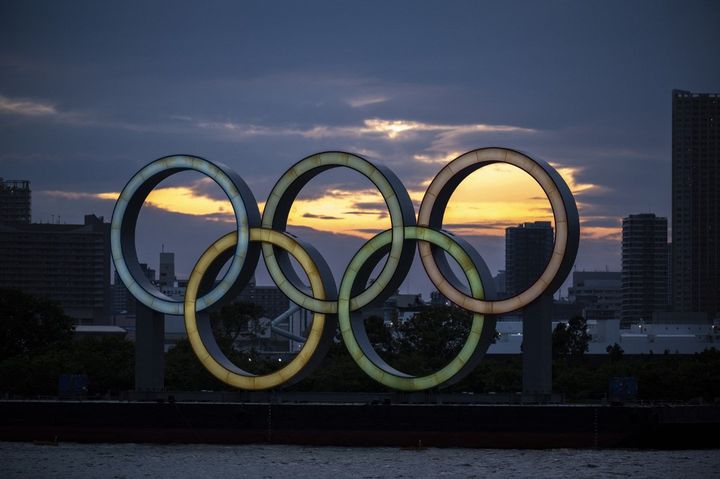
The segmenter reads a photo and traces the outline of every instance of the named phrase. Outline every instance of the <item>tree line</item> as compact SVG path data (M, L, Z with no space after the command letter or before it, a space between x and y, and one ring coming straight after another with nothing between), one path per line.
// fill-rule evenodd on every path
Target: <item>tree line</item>
M85 375L88 379L87 395L93 397L113 397L133 388L134 368L134 342L119 338L101 338L73 339L73 322L57 304L14 291L0 290L0 395L17 397L56 396L58 391L58 378L63 374ZM569 401L595 401L607 395L609 380L614 377L636 377L638 385L638 399L653 401L717 400L720 396L720 352L714 349L692 355L654 355L626 356L619 345L609 345L606 356L586 356L589 338L584 318L576 317L566 325L561 323L553 332L553 388ZM467 337L472 316L459 308L442 306L429 308L407 321L394 320L387 325L379 316L366 319L368 336L379 355L395 368L411 374L422 375L440 369L456 355ZM229 359L242 368L260 374L277 369L278 362L262 354L263 345L257 334L262 311L257 305L236 302L210 315L214 332L220 346ZM387 391L385 387L366 376L349 355L338 334L322 364L312 375L287 389L295 391ZM481 364L463 380L445 390L451 392L494 393L514 393L522 390L522 361L519 355L485 356ZM166 390L230 390L207 372L196 358L187 340L181 340L165 356Z

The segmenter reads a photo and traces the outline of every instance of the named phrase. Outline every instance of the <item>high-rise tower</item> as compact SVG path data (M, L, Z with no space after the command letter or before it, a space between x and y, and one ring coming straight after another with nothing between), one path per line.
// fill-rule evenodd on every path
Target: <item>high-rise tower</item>
M720 313L720 94L690 92L673 89L672 96L672 238L673 306L676 311L687 312L705 312L713 316Z
M513 227L506 228L506 248L505 252L506 290L507 296L513 296L522 292L534 283L540 276L548 264L553 248L553 231L550 221L537 221L530 223L526 223Z
M667 311L668 305L668 286L667 282L668 272L667 219L658 217L654 214L635 214L622 219L622 293L621 326L628 326L633 322L651 320L653 312Z

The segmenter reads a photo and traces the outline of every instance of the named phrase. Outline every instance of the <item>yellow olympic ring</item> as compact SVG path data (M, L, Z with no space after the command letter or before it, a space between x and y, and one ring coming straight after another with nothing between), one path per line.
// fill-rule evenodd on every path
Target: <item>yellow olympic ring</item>
M238 388L250 390L261 390L295 382L311 372L311 366L317 366L311 360L315 357L317 364L324 354L320 355L315 354L328 335L332 336L335 331L335 320L321 313L314 313L309 333L304 345L295 358L282 368L272 373L258 376L243 370L231 363L217 345L207 317L203 326L199 326L196 311L196 300L201 281L212 263L229 249L234 248L237 242L237 232L231 232L222 237L210 246L201 256L190 275L184 300L184 316L185 326L192 349L208 371L222 382ZM290 252L304 270L310 280L313 295L321 299L325 298L325 288L317 272L317 267L309 254L290 236L273 230L253 228L250 231L250 241L268 243Z

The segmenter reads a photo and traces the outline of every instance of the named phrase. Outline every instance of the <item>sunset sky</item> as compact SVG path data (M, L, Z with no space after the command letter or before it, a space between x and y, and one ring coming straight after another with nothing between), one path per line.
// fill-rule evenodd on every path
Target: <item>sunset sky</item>
M0 178L30 180L33 192L33 221L79 223L86 212L110 217L116 196L136 170L156 158L176 153L193 154L230 165L250 186L261 208L275 181L296 161L322 150L348 150L389 167L400 177L418 208L427 184L443 165L465 151L490 145L515 148L555 164L575 194L581 214L582 240L576 266L581 269L620 268L620 220L627 214L649 212L670 217L671 89L720 92L720 4L712 1L470 2L212 2L3 2L0 6ZM149 198L140 220L137 241L141 259L155 265L159 250L175 251L178 275L186 277L202 250L233 225L232 209L217 185L198 174L184 173L162 183ZM364 241L389 225L387 211L373 185L358 174L334 170L315 178L302 192L290 215L294 232L319 247L338 277L351 256ZM447 228L465 237L478 248L493 272L504 267L504 229L509 225L552 218L540 186L512 167L491 166L473 174L457 190L444 217ZM416 266L404 289L427 293L431 287ZM259 282L270 281L259 271Z

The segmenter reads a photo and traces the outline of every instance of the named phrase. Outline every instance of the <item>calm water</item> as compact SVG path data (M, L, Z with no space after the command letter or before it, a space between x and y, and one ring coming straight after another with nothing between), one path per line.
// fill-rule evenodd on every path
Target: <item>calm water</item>
M720 478L720 451L532 450L429 449L421 450L405 450L394 448L325 448L271 445L232 446L192 445L88 444L63 443L58 446L41 446L25 443L0 443L0 478L176 478L273 478L355 478L483 478L530 477L534 478L616 478L620 477L647 478Z

